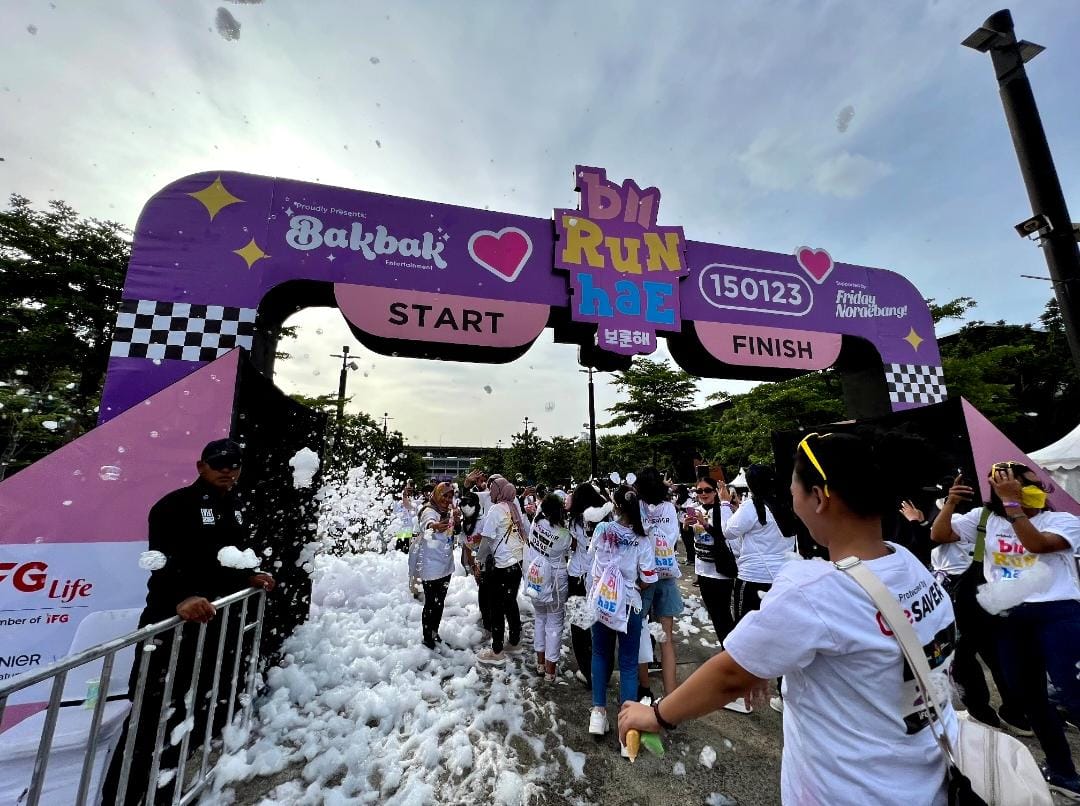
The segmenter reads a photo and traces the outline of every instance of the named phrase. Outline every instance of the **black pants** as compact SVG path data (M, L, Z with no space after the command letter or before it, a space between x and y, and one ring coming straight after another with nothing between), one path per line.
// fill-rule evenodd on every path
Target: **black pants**
M519 644L521 639L521 622L517 599L522 574L521 563L505 568L495 568L490 572L491 596L491 620L492 648L494 652L501 653L504 647L504 632L508 629L509 644Z
M587 683L591 686L592 647L591 630L582 628L572 624L570 625L572 647L578 668L586 677ZM587 594L584 577L569 576L568 581L568 597L577 596L584 598Z
M694 542L694 533L692 529L680 529L681 533L682 541L684 545L688 564L694 565L696 556Z
M738 624L747 613L760 609L762 595L771 588L771 583L761 583L738 579L734 583L732 599L732 614L734 624Z
M723 642L734 626L732 615L732 596L734 580L728 579L719 579L699 575L699 587L704 605L708 613L719 641Z
M1021 700L1003 674L998 653L998 637L1005 628L1003 618L987 613L976 600L976 589L985 580L978 568L975 572L969 571L952 578L950 586L954 608L958 637L952 670L955 682L960 690L962 702L976 719L981 719L991 711L990 694L979 656L990 671L1002 700L1001 716L1011 724L1027 728L1028 722Z
M492 610L493 588L491 577L491 573L482 570L477 581L478 587L478 604L481 616L483 629L490 633L492 632Z
M444 608L445 599L451 578L449 575L435 580L423 581L424 601L422 616L423 641L426 646L433 647L435 640L438 635Z
M133 806L143 802L148 787L156 738L160 717L171 646L171 632L158 636L159 644L151 656L131 761L126 796L122 801L118 799L119 780L124 759L124 749L131 726L130 719L126 722L113 755L102 789L102 806ZM193 701L193 726L189 735L189 750L202 746L209 714L209 695L213 687L214 675L218 674L219 686L212 736L219 736L227 717L232 672L235 656L237 619L233 617L220 665L215 657L220 631L220 618L208 624L198 684ZM184 702L193 674L198 625L191 623L185 625L176 667L170 701L165 711L174 710L167 718L159 767L160 772L177 768L180 754L180 741L173 745L170 739L171 732L187 718L188 712ZM175 780L156 789L152 803L172 803L173 787L179 783ZM137 651L129 683L129 696L134 699L140 655ZM243 687L246 665L242 657L237 684L238 693Z

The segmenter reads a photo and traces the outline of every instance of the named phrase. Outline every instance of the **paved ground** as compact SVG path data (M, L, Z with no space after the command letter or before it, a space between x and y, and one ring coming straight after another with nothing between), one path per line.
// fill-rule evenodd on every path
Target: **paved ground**
M765 806L779 803L779 775L782 740L782 717L768 708L746 715L723 711L682 726L672 738L665 758L657 758L643 751L634 765L621 757L614 731L599 742L587 732L591 696L581 683L565 680L553 687L537 685L534 702L529 703L537 735L543 735L553 715L566 746L585 754L584 777L578 781L568 774L544 786L534 802L544 804L584 803L617 806L666 806L670 804L743 804L747 806ZM708 627L700 633L676 637L680 679L684 679L716 650L703 644L715 644L715 636ZM292 768L272 777L253 779L236 789L236 804L257 804L279 784L300 778L300 768ZM701 605L690 574L682 579L688 612ZM523 743L515 747L525 767L545 763ZM701 764L700 755L707 745L715 751L716 761L711 769ZM1075 756L1080 759L1080 735L1069 732ZM522 656L516 673L530 675L527 658ZM610 714L614 721L616 693L612 692ZM563 761L562 752L552 745L547 749ZM653 677L653 691L661 691L659 677ZM1037 758L1043 758L1036 745L1029 740Z

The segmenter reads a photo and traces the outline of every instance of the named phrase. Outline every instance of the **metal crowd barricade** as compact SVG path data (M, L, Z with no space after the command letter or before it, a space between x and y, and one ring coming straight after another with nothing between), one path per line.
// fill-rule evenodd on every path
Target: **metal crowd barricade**
M171 651L157 721L157 730L145 803L154 804L169 717L171 694L186 622L175 616L84 651L43 668L0 683L0 719L11 694L51 678L52 688L29 789L20 803L37 806L42 795L57 718L64 703L62 697L68 671L103 658L100 676L101 691L94 706L78 789L76 806L97 802L97 794L89 791L109 681L116 654L130 645L142 645L134 658L138 668L125 745L114 750L124 754L116 802L125 803L131 771L131 763L147 686L147 675L156 637L172 631ZM192 776L187 775L191 729L183 733L171 802L175 806L185 806L195 800L211 778L209 766L220 684L228 670L229 689L226 725L233 723L239 683L246 688L241 696L243 729L250 726L257 675L266 598L262 588L247 588L212 602L217 611L214 621L220 620L214 658L214 674L197 772ZM190 684L182 700L186 705L185 720L193 719L208 626L199 624ZM226 643L236 610L239 610L231 670L219 669L226 650ZM245 639L251 637L244 680L240 676ZM249 621L251 598L255 598L254 619Z

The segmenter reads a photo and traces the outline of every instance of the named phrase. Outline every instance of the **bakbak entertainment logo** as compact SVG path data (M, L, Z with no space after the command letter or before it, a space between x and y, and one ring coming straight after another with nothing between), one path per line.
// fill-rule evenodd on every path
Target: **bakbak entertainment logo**
M39 561L29 561L24 563L0 562L0 587L10 579L9 583L18 593L37 593L45 590L48 598L65 604L91 595L93 583L81 578L72 580L49 576L47 563Z

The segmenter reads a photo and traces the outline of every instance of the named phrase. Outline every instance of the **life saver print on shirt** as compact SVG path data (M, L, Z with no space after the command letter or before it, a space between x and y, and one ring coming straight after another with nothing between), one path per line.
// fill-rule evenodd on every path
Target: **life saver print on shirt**
M905 592L898 597L908 620L914 626L932 614L948 597L944 590L936 581L932 583L922 580L912 590ZM929 725L929 717L924 698L916 683L913 672L905 657L903 664L904 711L901 715L908 735L917 733ZM951 676L951 667L957 639L955 622L951 622L935 634L932 640L922 647L930 669ZM884 635L893 636L880 612L876 612L877 627Z

